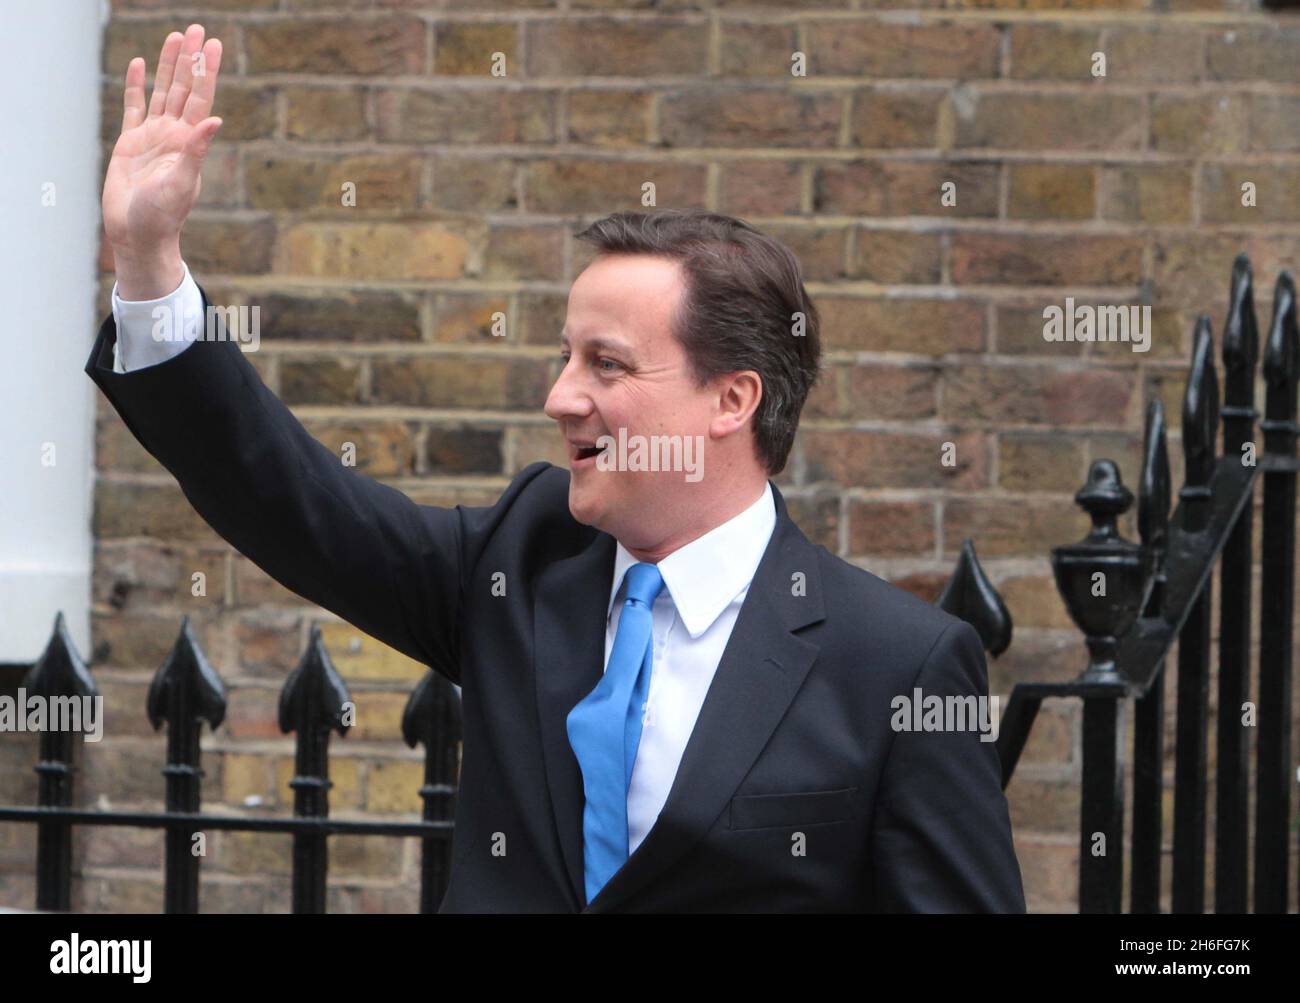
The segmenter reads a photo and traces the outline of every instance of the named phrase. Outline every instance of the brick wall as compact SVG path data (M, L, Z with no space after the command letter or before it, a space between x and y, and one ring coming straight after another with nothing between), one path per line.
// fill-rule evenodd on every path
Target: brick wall
M1165 400L1176 485L1183 377L1195 312L1210 309L1220 330L1233 254L1252 253L1266 317L1275 272L1300 258L1300 20L1260 12L1254 3L1193 0L902 0L417 2L413 0L115 0L104 44L104 153L117 136L123 68L197 15L226 45L216 111L224 120L183 245L188 262L216 302L262 306L262 350L248 358L323 443L356 442L359 467L430 504L488 503L527 462L563 458L541 406L554 373L567 288L589 255L570 235L607 211L639 208L648 181L660 206L701 206L742 216L790 243L823 316L829 364L780 485L813 540L924 596L934 597L969 535L1017 622L1012 650L989 666L993 691L1007 693L1015 680L1071 678L1086 656L1053 586L1047 550L1086 531L1072 498L1093 458L1112 456L1135 487L1144 406L1155 395ZM270 581L204 526L171 481L99 398L94 670L110 699L109 738L86 758L85 800L157 804L161 745L143 720L144 688L186 613L231 689L229 723L204 742L208 797L235 808L251 795L284 812L293 751L275 727L275 695L314 623L331 620ZM358 701L359 726L334 755L335 811L415 812L419 762L397 739L401 704L422 669L338 623L325 636ZM1047 706L1009 794L1030 909L1075 909L1080 715ZM106 829L80 839L80 907L155 910L160 906L160 836ZM205 910L286 910L288 840L219 833L204 875ZM333 841L331 910L413 910L417 883L414 841ZM1041 310L1070 296L1088 303L1150 303L1153 346L1046 344ZM0 903L30 902L29 876L0 867ZM13 826L0 828L4 861L30 859ZM112 259L104 252L99 304L107 311ZM1258 207L1240 206L1241 182L1257 183ZM207 573L207 597L189 595L194 571ZM339 205L344 182L356 183L357 206ZM31 794L11 770L3 795ZM945 441L956 443L957 466L938 462ZM956 205L940 204L943 183L956 183ZM503 53L506 76L491 75L493 53ZM1092 75L1096 52L1106 54L1106 76ZM504 338L491 332L496 311L507 318ZM5 742L6 763L30 765Z

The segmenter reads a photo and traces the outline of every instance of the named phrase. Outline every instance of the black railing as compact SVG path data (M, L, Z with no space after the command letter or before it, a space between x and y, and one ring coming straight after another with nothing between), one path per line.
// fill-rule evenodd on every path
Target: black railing
M1242 254L1234 263L1223 347L1226 378L1221 410L1209 317L1202 315L1196 323L1181 426L1186 481L1170 516L1170 478L1162 404L1154 399L1147 408L1138 515L1139 544L1121 538L1116 522L1134 501L1113 461L1097 460L1076 500L1091 516L1093 529L1080 543L1053 549L1056 582L1072 617L1085 634L1091 661L1073 682L1017 684L1005 709L997 744L1007 786L1043 699L1076 698L1083 700L1083 759L1079 884L1079 911L1115 913L1122 910L1125 787L1120 718L1130 697L1134 702L1130 910L1145 913L1160 911L1165 657L1178 641L1175 751L1172 912L1205 912L1212 571L1221 559L1214 868L1216 913L1247 912L1249 739L1256 723L1254 911L1286 913L1290 832L1292 624L1294 596L1297 378L1300 368L1294 283L1286 272L1277 281L1263 364L1266 387L1263 454L1256 454L1254 387L1258 347L1250 261ZM1252 505L1254 485L1263 476L1260 629L1257 700L1251 703ZM1220 420L1223 426L1223 454L1215 452ZM992 606L967 618L999 615Z
M202 813L199 733L205 720L213 730L223 721L226 705L225 687L201 651L185 616L177 642L151 682L146 709L155 730L166 725L165 811L106 811L73 809L74 731L47 729L40 731L38 807L0 806L0 820L37 825L36 909L67 911L71 902L73 827L78 826L123 826L165 829L164 912L197 913L201 854L195 852L195 840L211 829L292 835L292 908L295 913L325 912L328 863L327 836L338 834L422 838L420 912L435 912L447 888L461 740L459 690L431 670L410 694L402 722L403 737L409 746L424 746L423 822L329 818L329 732L345 734L351 723L352 700L314 627L306 653L286 680L279 698L280 731L295 734L294 817L274 818ZM25 698L37 697L50 706L54 700L99 696L97 685L75 648L59 613L49 645L22 682Z

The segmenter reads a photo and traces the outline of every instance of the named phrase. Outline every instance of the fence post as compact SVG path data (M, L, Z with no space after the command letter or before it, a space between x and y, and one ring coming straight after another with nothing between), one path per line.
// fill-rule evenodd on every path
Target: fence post
M1262 580L1260 643L1258 759L1256 773L1256 813L1254 907L1256 912L1285 913L1287 908L1291 773L1290 728L1295 545L1297 376L1300 371L1300 336L1297 332L1295 288L1291 276L1284 272L1278 279L1263 369L1267 383L1265 417L1261 424L1265 441L1266 461L1264 473ZM1283 463L1271 469L1267 461L1277 458Z
M200 732L203 719L215 730L224 718L226 699L224 686L197 643L187 614L183 619L178 640L152 680L146 702L148 717L155 731L167 723L167 761L164 767L166 807L167 812L198 814L201 801ZM167 913L196 914L199 906L199 855L193 851L194 829L169 827L165 837L165 876L164 909Z
M328 747L330 730L336 730L342 737L352 724L352 704L347 687L335 669L321 639L319 627L313 626L306 653L285 682L279 701L279 725L283 733L296 732L295 775L289 784L294 789L294 816L299 817L328 818L328 790L332 785L328 778ZM294 833L293 840L293 913L325 913L328 858L327 836L323 833Z
M62 611L56 615L52 636L43 653L23 680L22 689L27 696L37 696L49 701L59 697L99 697L98 688L68 634ZM39 822L37 828L37 875L36 906L38 910L69 911L71 902L71 822L51 820ZM38 806L44 808L65 808L72 806L74 769L73 762L74 734L67 730L53 730L47 727L40 735L40 758L35 770L39 777Z
M420 742L425 748L424 782L420 790L424 821L449 821L454 819L459 778L461 727L460 693L452 683L431 669L412 692L403 714L402 733L407 745L413 748ZM449 839L424 837L421 841L421 881L420 912L436 913L448 886L451 863L451 843Z

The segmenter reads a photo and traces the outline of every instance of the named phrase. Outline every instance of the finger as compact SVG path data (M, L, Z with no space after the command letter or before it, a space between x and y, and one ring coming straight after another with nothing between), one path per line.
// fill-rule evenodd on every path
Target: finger
M222 124L222 119L218 117L211 117L198 124L183 148L181 153L180 164L186 176L195 180L199 178L202 166L212 141Z
M164 114L171 117L179 118L194 82L193 70L194 56L202 47L204 38L204 30L201 25L193 24L187 29L176 67L176 71L170 88L168 92Z
M186 102L182 117L185 122L195 124L202 122L209 114L213 106L216 84L222 56L222 44L219 39L212 38L205 43L202 50L204 59L201 64L202 74L194 78L193 87Z
M136 56L129 62L126 74L124 93L124 111L122 123L122 132L134 127L144 121L146 113L144 89L145 71L145 59Z
M171 32L167 37L161 49L148 113L150 117L157 117L163 114L167 93L171 85L177 60L184 38L180 32Z

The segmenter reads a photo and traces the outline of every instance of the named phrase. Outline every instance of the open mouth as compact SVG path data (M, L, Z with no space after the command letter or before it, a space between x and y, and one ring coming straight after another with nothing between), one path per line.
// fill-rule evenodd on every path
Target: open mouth
M604 447L598 446L593 443L587 442L570 441L569 445L572 464L574 467L592 465L596 458L605 451Z
M576 453L576 458L580 460L593 458L603 452L603 449L593 446L579 447Z

